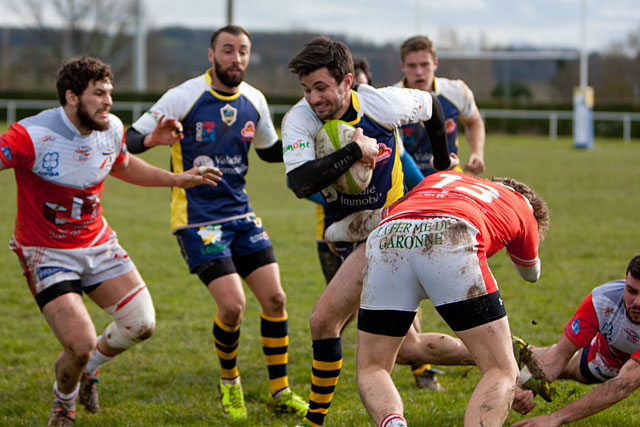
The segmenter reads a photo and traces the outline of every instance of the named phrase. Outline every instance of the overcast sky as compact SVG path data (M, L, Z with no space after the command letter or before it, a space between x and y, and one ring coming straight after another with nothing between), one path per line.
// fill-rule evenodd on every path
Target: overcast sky
M464 46L477 48L482 42L488 47L522 46L579 48L581 41L580 30L581 2L586 4L588 50L603 50L616 41L623 41L629 33L640 30L640 0L394 0L234 0L234 22L250 31L279 31L302 30L355 37L377 43L397 43L408 37L419 33L428 35L442 48L449 40L446 35L453 29ZM175 25L204 29L213 29L226 23L226 0L142 0L149 25L154 28ZM19 25L25 21L0 3L0 24Z

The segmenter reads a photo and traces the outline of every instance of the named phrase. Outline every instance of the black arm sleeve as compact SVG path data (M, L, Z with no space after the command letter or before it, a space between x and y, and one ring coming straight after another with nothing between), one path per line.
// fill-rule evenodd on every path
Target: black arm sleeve
M427 132L432 145L434 166L436 170L445 170L450 166L451 162L449 156L449 152L446 134L445 121L444 113L440 101L434 96L432 96L432 113L431 118L424 123Z
M336 179L342 175L357 161L362 157L362 151L356 142L352 142L341 149L325 157L311 161L305 163L287 174L287 184L298 198L304 198L316 193L332 184Z
M132 127L130 127L127 131L125 135L125 142L127 146L128 151L133 154L137 154L145 152L149 148L144 145L144 140L146 135L139 132Z
M283 162L283 151L282 140L278 140L277 142L270 147L261 149L256 148L256 152L261 159L265 161L270 163Z

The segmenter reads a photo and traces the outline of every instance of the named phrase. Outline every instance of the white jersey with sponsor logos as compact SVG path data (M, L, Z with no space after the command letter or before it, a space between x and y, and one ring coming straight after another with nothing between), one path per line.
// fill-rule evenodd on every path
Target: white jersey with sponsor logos
M106 131L95 131L83 136L67 117L61 106L19 121L0 137L0 162L7 168L14 168L18 191L18 205L14 239L20 246L37 246L68 249L95 246L108 240L112 231L103 217L100 202L104 182L113 165L124 160L126 155L123 124L115 115L109 115L110 125Z
M589 355L588 359L594 374L602 380L614 376L619 368L630 358L640 362L640 325L634 323L628 318L623 299L623 293L625 286L625 280L616 280L597 287L585 298L570 321L565 326L564 334L578 346L584 348L589 348Z

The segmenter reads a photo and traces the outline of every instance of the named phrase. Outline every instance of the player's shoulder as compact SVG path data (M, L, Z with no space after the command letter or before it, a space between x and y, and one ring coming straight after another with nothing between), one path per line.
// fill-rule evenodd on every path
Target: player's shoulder
M287 129L294 127L311 127L319 129L322 125L322 121L317 116L307 101L303 97L287 111L282 121L282 128L283 132Z
M207 73L191 78L167 90L163 96L163 98L183 99L196 98L209 89L210 85L207 81Z
M461 79L450 79L442 77L435 77L435 86L437 95L442 95L449 98L466 97L473 96L472 92L468 85Z
M260 90L254 86L244 81L242 82L241 82L238 89L240 93L246 96L250 97L254 97L265 98L264 95L261 90Z
M594 288L591 293L594 306L599 307L607 306L614 307L621 303L625 284L625 280L614 280Z

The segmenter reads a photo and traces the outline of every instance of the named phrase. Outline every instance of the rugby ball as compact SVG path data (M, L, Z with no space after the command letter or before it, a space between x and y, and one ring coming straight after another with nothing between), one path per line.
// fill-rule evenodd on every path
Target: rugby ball
M339 120L330 120L325 123L319 131L315 139L315 152L317 158L322 158L338 150L352 142L355 128L346 122ZM350 169L337 179L331 186L342 193L354 195L363 192L369 184L372 178L373 170L366 164L358 161L352 165Z

